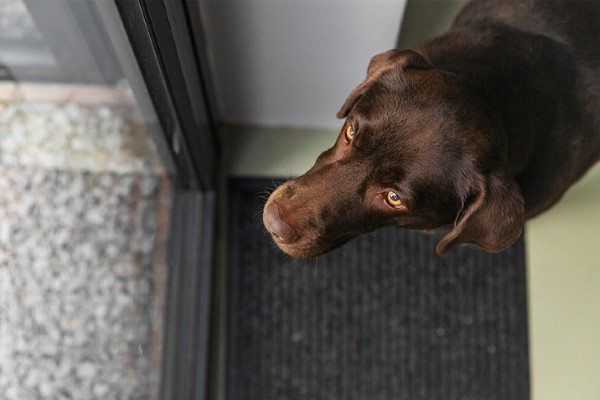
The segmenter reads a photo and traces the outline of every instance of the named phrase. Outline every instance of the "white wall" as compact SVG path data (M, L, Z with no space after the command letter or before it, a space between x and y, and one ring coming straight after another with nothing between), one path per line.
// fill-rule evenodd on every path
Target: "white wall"
M312 128L339 129L340 123L334 115L351 89L363 80L370 57L379 52L395 47L406 0L237 0L202 0L201 6L211 61L212 73L220 116L228 123L277 127L282 126Z

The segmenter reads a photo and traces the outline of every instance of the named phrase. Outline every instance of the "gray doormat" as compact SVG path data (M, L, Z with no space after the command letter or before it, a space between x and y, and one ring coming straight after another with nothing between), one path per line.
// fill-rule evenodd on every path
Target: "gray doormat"
M236 180L230 186L231 205L227 352L227 400L264 400L307 399L311 400L486 399L516 400L529 399L529 381L525 259L523 238L505 252L492 255L473 248L458 248L439 258L434 252L439 237L398 229L384 229L356 239L330 254L308 261L294 260L280 252L271 241L261 223L261 190L274 185L269 181Z

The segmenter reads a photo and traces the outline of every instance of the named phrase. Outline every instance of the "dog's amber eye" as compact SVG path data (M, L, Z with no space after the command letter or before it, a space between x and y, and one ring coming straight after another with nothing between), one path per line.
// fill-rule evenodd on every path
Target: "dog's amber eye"
M348 142L350 142L352 141L355 134L354 128L353 128L351 124L347 124L345 128L345 137Z
M389 191L386 195L386 200L389 205L393 207L398 207L402 206L402 202L398 194L393 191Z

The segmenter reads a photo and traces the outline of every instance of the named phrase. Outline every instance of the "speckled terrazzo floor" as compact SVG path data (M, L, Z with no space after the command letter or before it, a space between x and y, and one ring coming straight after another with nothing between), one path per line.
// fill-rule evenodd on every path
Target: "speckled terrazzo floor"
M164 265L156 263L155 236L158 226L157 216L165 183L153 175L142 176L49 171L31 168L21 169L0 167L0 392L5 400L72 398L76 399L107 398L148 399L156 391L160 358L162 285L156 283L164 273Z
M3 83L0 92L0 262L0 400L56 399L152 399L158 396L163 337L163 315L166 285L166 248L171 196L170 182L148 137L145 125L138 119L134 103L122 103L81 105L73 102L28 101L22 94L18 85ZM60 87L39 85L37 93L55 95ZM65 87L66 98L80 89Z

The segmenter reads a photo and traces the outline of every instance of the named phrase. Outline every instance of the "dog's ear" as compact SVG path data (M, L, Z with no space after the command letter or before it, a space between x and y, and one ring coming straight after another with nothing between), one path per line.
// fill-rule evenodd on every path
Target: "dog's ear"
M478 190L472 201L459 215L453 229L441 240L436 249L438 255L443 254L455 245L463 243L472 243L490 252L498 252L510 246L521 234L524 223L524 199L514 179L503 173L497 172L480 181Z
M350 110L356 102L377 79L386 71L390 69L397 69L401 71L408 69L427 69L431 67L422 55L412 50L402 50L392 49L374 56L370 61L367 72L367 78L357 87L352 91L336 115L339 119L346 117Z
M431 68L431 66L422 55L413 50L404 49L406 50L393 49L376 55L371 58L367 71L367 78L371 77L383 69L392 65L401 70L412 69L426 69Z

